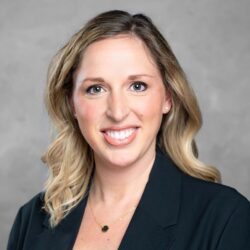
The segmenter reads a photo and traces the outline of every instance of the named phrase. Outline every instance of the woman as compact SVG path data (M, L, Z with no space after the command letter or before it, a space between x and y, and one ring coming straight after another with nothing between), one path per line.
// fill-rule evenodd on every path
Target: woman
M9 238L8 249L75 249L144 249L193 249L233 249L242 250L250 249L250 206L248 201L235 190L217 183L221 180L218 170L199 161L194 137L201 125L201 116L196 99L177 60L166 41L148 17L142 14L132 15L123 11L110 11L101 14L92 19L78 32L70 40L57 54L50 65L46 93L46 102L49 114L55 124L58 134L43 158L51 172L44 192L36 196L19 210Z

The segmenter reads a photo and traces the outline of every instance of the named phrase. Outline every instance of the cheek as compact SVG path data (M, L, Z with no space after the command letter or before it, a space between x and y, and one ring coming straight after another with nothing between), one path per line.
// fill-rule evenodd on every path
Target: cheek
M159 101L159 97L158 100L155 96L155 98L147 98L138 102L137 102L135 106L137 115L141 118L139 119L159 119L162 115L162 102Z
M100 116L100 114L98 118L98 114L95 106L93 105L85 104L87 105L83 105L76 107L76 118L78 122L78 125L80 129L82 135L85 139L89 145L93 146L95 142L94 137L95 139L96 131L98 131L98 120Z
M90 124L95 124L95 120L96 122L99 116L100 118L100 113L101 111L98 105L95 104L91 102L92 103L81 101L77 102L76 101L75 107L76 115L79 125L82 129Z

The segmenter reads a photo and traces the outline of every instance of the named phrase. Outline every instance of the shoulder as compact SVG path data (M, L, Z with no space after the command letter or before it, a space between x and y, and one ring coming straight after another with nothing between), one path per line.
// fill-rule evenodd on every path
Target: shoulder
M27 202L22 206L20 208L17 214L17 219L19 216L21 220L22 218L23 223L27 224L27 222L34 218L38 219L40 216L41 220L46 214L43 208L44 204L44 193L42 192L40 192L33 197Z
M44 192L41 192L35 195L29 200L20 207L20 211L21 210L24 212L29 212L37 208L38 208L38 209L43 207L44 203Z
M212 228L216 228L222 230L237 228L239 225L242 229L245 228L243 232L248 232L248 236L250 233L250 203L247 198L242 195L235 189L231 187L225 185L202 180L188 176L183 173L182 180L182 212L184 216L188 212L194 220L200 218L208 228L210 224ZM237 236L237 229L235 233Z
M163 153L159 149L157 152L157 161L158 171L157 180L158 182L160 177L169 183L174 181L175 185L174 188L177 189L178 187L176 183L180 184L181 196L182 204L187 204L192 207L199 207L210 204L219 205L223 208L228 206L232 207L245 206L249 208L250 203L247 199L234 188L222 184L204 180L190 176L191 175L186 174L179 168L176 165L168 155Z
M186 174L177 167L168 155L165 154L160 151L157 151L157 179L156 177L158 183L160 178L164 179L163 183L168 182L168 187L172 183L172 188L180 190L180 196L181 206L186 208L202 210L203 207L216 207L216 211L222 210L222 211L231 209L231 210L235 209L239 207L245 207L249 209L250 203L247 199L234 188L221 184L196 178Z
M44 193L42 192L36 195L27 202L22 206L19 209L15 218L9 237L8 244L8 248L6 249L21 249L26 236L27 232L34 230L36 231L40 231L42 227L44 219L47 215L43 208L44 200L43 201Z
M214 203L212 204L217 205L223 208L227 208L228 206L232 207L245 206L249 208L250 204L247 198L240 194L236 189L229 186L217 183L207 181L196 178L183 174L182 177L182 187L183 195L187 200L189 197L192 202L200 202L202 201L207 204Z
M190 231L197 231L197 238L207 235L208 238L213 239L209 244L216 245L218 249L249 249L250 243L250 203L247 198L242 195L234 188L221 184L206 181L191 177L184 174L182 176L182 193L180 215L182 228L186 228L188 224Z

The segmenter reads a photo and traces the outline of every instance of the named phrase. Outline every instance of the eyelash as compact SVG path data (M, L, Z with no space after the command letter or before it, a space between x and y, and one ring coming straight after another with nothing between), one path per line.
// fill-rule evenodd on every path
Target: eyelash
M136 92L145 92L143 91L147 90L148 86L147 84L141 81L136 81L132 83L129 88L130 89ZM88 94L95 95L103 92L104 91L105 91L101 85L95 84L96 85L92 85L88 87L86 91ZM143 86L143 90L134 90L131 88L135 86L135 85ZM94 91L93 93L94 88L100 88L100 90L101 90L103 91L96 92Z

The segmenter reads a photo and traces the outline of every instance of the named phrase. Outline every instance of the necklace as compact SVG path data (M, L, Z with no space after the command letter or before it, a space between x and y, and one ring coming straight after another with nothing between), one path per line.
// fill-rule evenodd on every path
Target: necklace
M89 199L89 205L91 213L96 223L101 229L101 230L103 233L107 232L110 228L109 224L110 225L116 223L118 221L120 221L124 219L127 214L128 216L128 214L136 209L136 206L134 206L128 211L120 217L116 219L112 222L108 224L101 224L97 219L93 211L90 199L90 196Z

